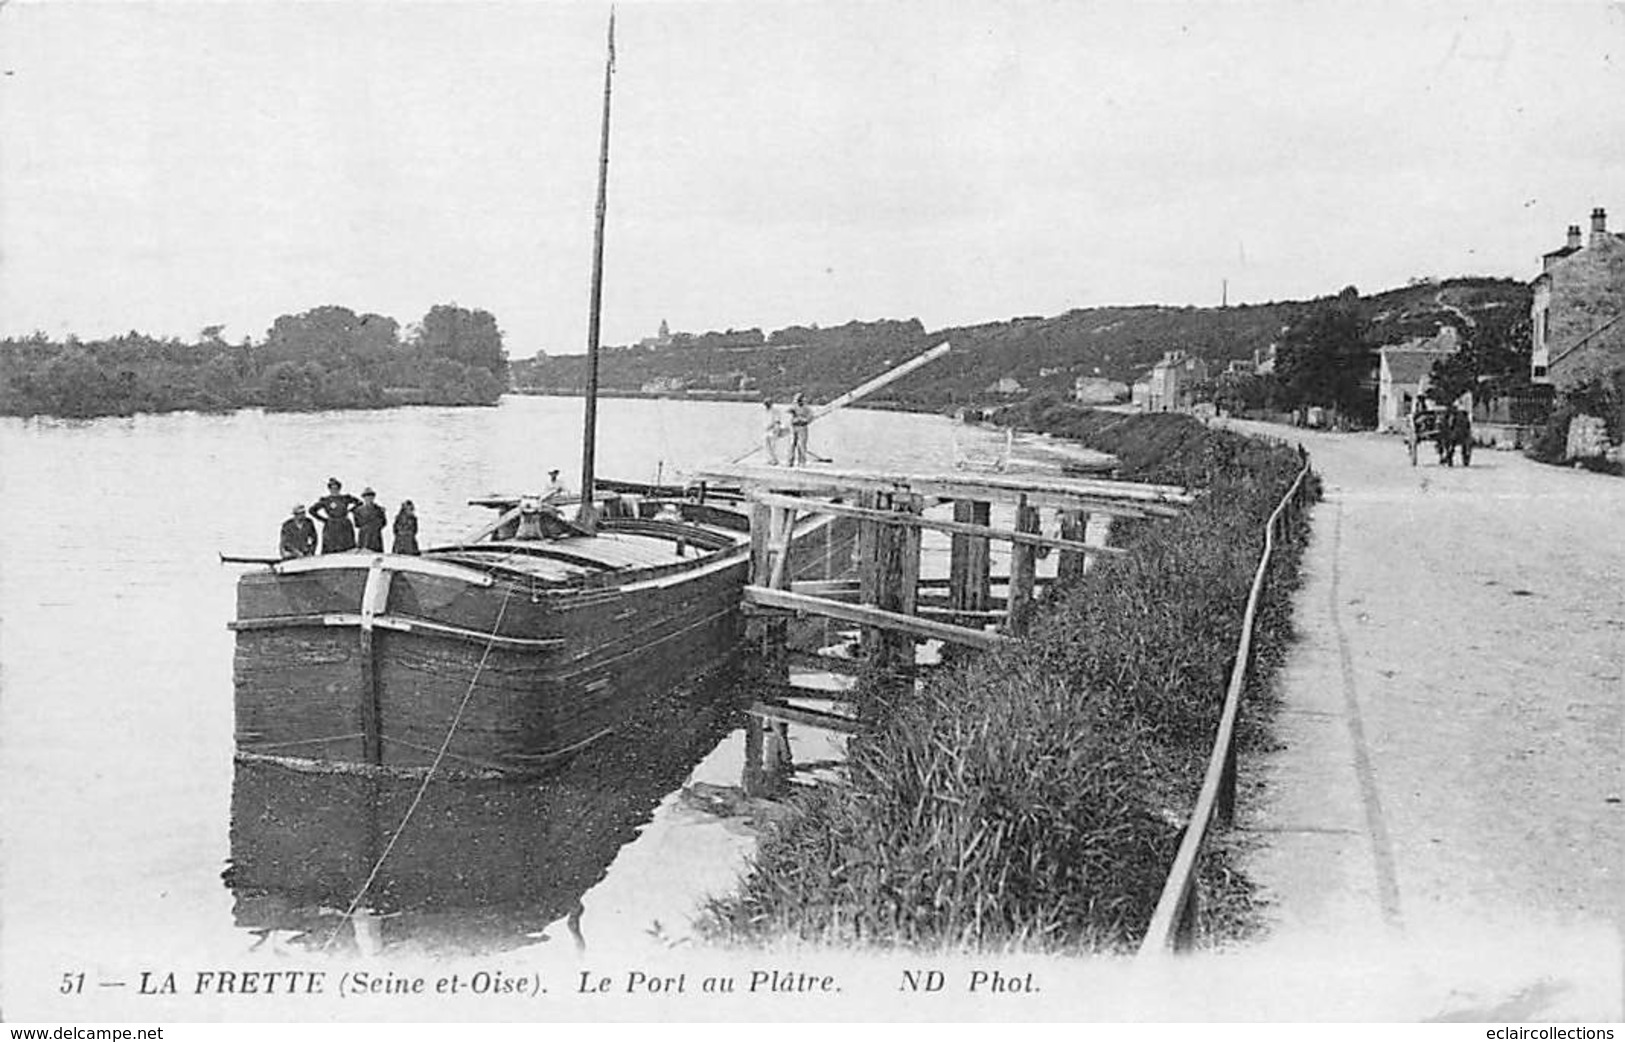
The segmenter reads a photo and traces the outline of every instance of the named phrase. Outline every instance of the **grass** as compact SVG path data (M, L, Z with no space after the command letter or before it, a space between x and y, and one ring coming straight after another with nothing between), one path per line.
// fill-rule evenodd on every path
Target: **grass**
M1128 417L1047 403L1027 424L1119 455L1126 477L1202 487L1206 494L1178 518L1120 525L1112 540L1133 552L1107 560L1051 597L1021 646L968 659L929 682L917 696L880 704L872 728L850 742L846 787L820 789L799 798L799 814L766 841L738 894L710 904L702 928L723 943L754 944L794 941L932 950L1110 951L1130 948L1144 932L1194 798L1215 730L1266 519L1300 467L1296 451L1167 415ZM1300 520L1276 560L1260 615L1255 695L1264 692L1290 638L1289 599L1306 530ZM1221 899L1210 917L1222 935L1244 920L1250 894L1221 855L1205 872ZM1245 750L1268 740L1251 712L1239 734Z

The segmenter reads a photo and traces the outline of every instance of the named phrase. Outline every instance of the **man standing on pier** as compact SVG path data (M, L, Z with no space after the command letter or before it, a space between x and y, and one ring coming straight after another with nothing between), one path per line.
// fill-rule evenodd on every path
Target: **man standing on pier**
M785 429L782 415L771 399L763 399L765 415L763 445L771 465L778 466L780 462L778 448L785 433Z
M804 394L798 392L794 397L790 415L792 439L790 454L790 465L796 467L806 466L810 455L809 440L810 423L814 420L813 410L806 402Z

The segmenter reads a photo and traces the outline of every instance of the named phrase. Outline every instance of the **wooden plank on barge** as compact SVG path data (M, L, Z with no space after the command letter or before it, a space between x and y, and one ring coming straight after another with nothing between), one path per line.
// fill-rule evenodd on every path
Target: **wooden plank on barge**
M565 643L564 638L522 638L495 634L420 620L382 615L372 617L372 627L403 632L418 632L518 650L545 650L560 647ZM363 623L362 615L355 613L313 613L309 614L229 621L226 628L233 631L273 630L306 627L360 627Z
M748 605L812 614L907 633L926 639L934 639L986 649L991 649L1015 643L1011 637L975 629L921 619L914 616L863 605L856 605L752 585L744 589L744 602Z
M272 571L280 575L294 575L320 571L370 569L380 560L389 571L421 574L463 581L475 586L486 587L493 585L494 579L490 574L473 568L420 556L381 554L356 551L287 559L271 566Z

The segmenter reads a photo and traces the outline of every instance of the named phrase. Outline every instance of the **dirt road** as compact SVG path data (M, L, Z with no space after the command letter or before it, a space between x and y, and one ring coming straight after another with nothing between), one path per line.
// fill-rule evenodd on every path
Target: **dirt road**
M1243 766L1243 865L1269 901L1267 935L1224 957L1253 982L1264 972L1281 984L1268 1015L1337 1019L1465 1019L1487 1021L1622 1017L1621 929L1625 863L1621 650L1625 633L1625 480L1540 466L1514 454L1480 450L1471 469L1439 467L1427 452L1413 469L1396 437L1305 433L1301 438L1327 484L1294 613L1300 636L1282 680L1281 751Z

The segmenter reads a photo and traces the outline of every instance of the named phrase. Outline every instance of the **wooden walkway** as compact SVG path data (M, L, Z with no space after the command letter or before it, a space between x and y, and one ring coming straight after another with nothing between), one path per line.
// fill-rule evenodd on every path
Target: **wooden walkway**
M1092 478L1016 473L900 472L825 466L797 468L735 463L704 470L695 479L740 487L751 504L751 577L743 597L763 666L762 685L772 692L752 705L746 746L745 787L752 795L770 793L789 760L787 728L792 723L849 732L861 725L853 715L835 712L830 692L799 688L788 681L791 658L807 661L808 651L790 647L790 622L810 617L833 620L860 628L859 656L848 660L821 659L830 668L866 669L905 683L917 675L916 645L923 640L990 652L1016 643L1025 632L1044 584L1037 575L1038 556L1058 551L1056 578L1066 580L1084 572L1096 558L1125 552L1107 544L1114 520L1174 517L1195 498L1183 488ZM854 576L795 583L786 574L790 531L808 515L834 515L859 522ZM945 579L921 577L922 532L942 532L950 537L949 574ZM1008 573L994 576L991 547L994 542L1010 544ZM992 525L993 507L1013 508L1013 528ZM1091 514L1099 518L1092 539L1086 539ZM950 505L952 518L927 515ZM809 707L807 700L823 700L829 707Z

